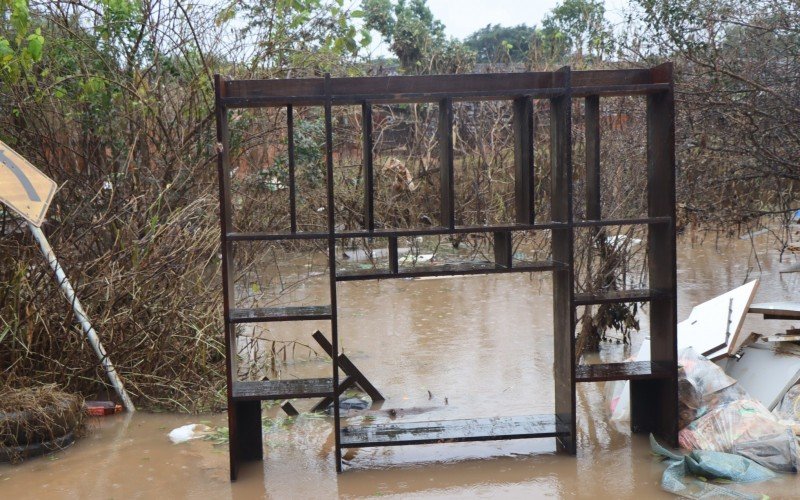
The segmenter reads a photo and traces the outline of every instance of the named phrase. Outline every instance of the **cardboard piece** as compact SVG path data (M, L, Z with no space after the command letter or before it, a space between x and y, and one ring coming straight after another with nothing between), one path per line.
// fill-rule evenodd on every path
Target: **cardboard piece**
M789 352L781 352L768 345L760 343L743 348L739 359L730 358L725 368L726 374L737 380L738 384L747 391L749 395L761 402L767 409L772 410L778 405L788 390L800 380L800 355Z

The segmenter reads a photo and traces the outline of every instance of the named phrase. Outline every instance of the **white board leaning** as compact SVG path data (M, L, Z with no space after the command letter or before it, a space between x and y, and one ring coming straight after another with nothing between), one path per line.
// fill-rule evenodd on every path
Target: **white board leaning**
M46 214L57 188L56 183L0 140L0 202L34 226L40 227L45 218Z

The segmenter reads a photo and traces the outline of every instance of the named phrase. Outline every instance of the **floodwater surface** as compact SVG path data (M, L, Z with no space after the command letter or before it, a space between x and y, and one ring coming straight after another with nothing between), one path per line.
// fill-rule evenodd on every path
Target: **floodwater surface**
M556 454L554 439L449 444L361 449L345 453L344 473L337 475L334 468L332 422L328 417L306 414L286 420L277 407L265 409L265 460L244 466L236 483L229 483L227 447L206 439L172 445L166 433L183 424L203 422L212 427L226 426L225 415L203 416L137 413L91 420L89 434L65 451L15 466L0 465L0 498L354 498L358 497L449 498L671 498L658 486L665 466L651 456L647 436L630 434L626 422L609 422L603 383L578 385L578 456ZM372 421L414 421L553 413L550 280L537 274L348 283L341 285L339 313L342 348L387 398L369 414ZM776 252L764 253L768 241L755 238L761 261L752 258L750 241L734 240L700 242L686 235L679 244L679 320L687 317L692 306L755 278L762 279L756 301L798 300L800 273L780 275ZM329 363L300 346L278 368L282 377L329 376ZM282 324L257 333L264 338L313 344L310 334L318 328L327 333L325 322ZM800 480L797 475L783 475L772 481L735 488L776 498L800 497ZM743 331L779 332L789 325L748 317ZM612 343L604 346L602 358L621 360L632 353L628 346ZM644 307L641 332L633 334L633 350L649 330ZM308 410L312 401L295 401L299 410Z

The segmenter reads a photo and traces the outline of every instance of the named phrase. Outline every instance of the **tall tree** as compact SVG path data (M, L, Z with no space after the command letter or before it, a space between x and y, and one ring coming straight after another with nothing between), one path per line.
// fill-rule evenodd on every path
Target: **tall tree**
M478 61L483 63L502 62L519 62L525 60L532 45L533 40L538 35L535 27L522 24L512 27L488 24L484 27L475 32L465 39L465 45L476 52Z
M395 4L390 0L363 0L362 4L365 15L366 27L379 32L399 60L404 71L408 73L452 73L471 69L474 64L475 54L461 42L446 36L443 24L433 16L425 0L397 0Z
M611 47L612 38L610 30L605 19L605 8L602 0L565 0L555 7L543 21L542 26L546 42L552 45L553 52L557 52L563 48L581 58L586 54L592 57L601 58Z
M748 2L737 0L638 0L641 9L636 19L639 31L631 30L625 46L635 58L671 58L678 62L680 85L678 109L682 110L678 153L683 169L680 195L693 217L730 228L743 223L756 222L764 215L781 214L784 223L782 230L774 232L785 249L792 238L789 230L790 214L800 208L800 105L800 13L797 0L759 0Z

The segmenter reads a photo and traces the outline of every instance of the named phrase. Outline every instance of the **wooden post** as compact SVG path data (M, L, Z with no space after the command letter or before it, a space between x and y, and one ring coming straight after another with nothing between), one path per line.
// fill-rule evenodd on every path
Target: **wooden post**
M453 132L452 134L453 120L452 98L447 98L440 101L439 108L438 136L440 161L440 190L441 194L440 207L440 224L444 227L454 228L455 224L454 199L455 199L454 184Z
M336 264L335 251L336 247L335 230L334 174L332 124L332 103L330 87L330 75L326 74L324 79L325 99L324 111L325 119L325 138L326 150L327 192L329 283L330 288L331 320L332 350L334 354L339 352L336 276ZM332 359L332 372L334 399L334 444L336 471L341 472L342 468L340 439L341 439L339 399L340 392L339 381L339 359L335 354Z
M230 312L233 307L234 274L233 267L233 243L228 237L228 233L232 231L232 214L230 180L230 173L228 113L221 99L226 95L226 82L217 74L215 80L215 110L217 126L217 159L219 186L222 269L223 306L226 360L226 365L230 458L230 476L232 481L236 480L238 473L240 460L256 456L255 447L261 448L260 403L258 407L258 426L257 433L253 428L255 405L234 401L232 392L234 379L236 372L236 336L235 325L230 320Z
M397 274L399 270L398 242L396 236L389 236L388 239L389 263L389 269L392 274Z
M533 224L535 219L534 208L534 181L533 114L533 100L529 97L521 97L514 100L513 105L513 118L515 173L515 200L516 222L520 224Z
M296 195L296 175L295 158L294 135L293 107L290 103L287 107L287 129L288 165L290 208L290 214L291 234L297 233Z
M503 267L510 268L512 267L513 258L512 235L510 231L496 231L493 233L494 237L494 250L495 264Z
M558 71L559 76L564 79L565 94L551 99L550 130L551 174L551 220L564 223L566 227L552 229L552 259L566 266L553 271L554 355L555 415L569 430L569 435L561 437L557 440L559 449L570 454L576 454L575 397L574 320L573 245L572 212L571 116L570 67L565 67Z
M364 225L365 229L371 232L375 230L374 217L374 178L373 155L373 133L372 108L369 103L365 102L362 105L362 127L363 171L364 201Z
M668 366L671 371L677 372L677 286L675 228L674 224L650 224L648 231L648 256L650 288L660 292L650 303L651 360ZM647 95L648 217L671 217L674 222L675 210L675 157L674 104L673 89L671 84L667 91ZM678 399L677 376L664 379L647 381L631 380L631 424L634 431L656 433L673 446L677 446L678 422ZM672 84L672 64L668 63L651 69L654 81Z
M599 96L593 95L585 98L585 139L586 143L585 166L586 190L586 220L601 220L601 198L600 133L600 125Z

